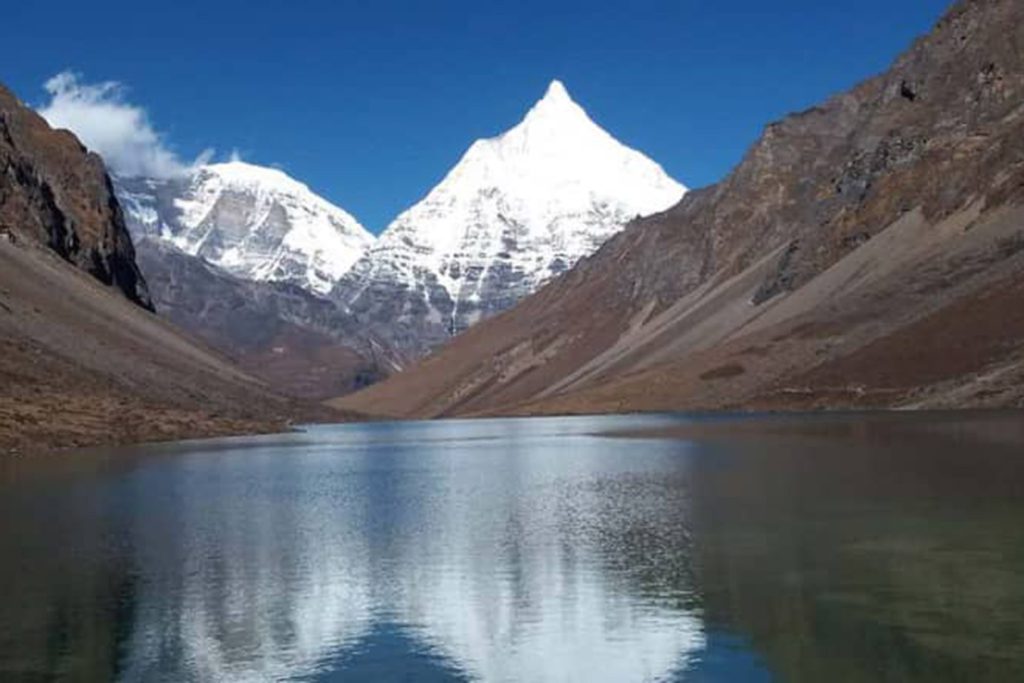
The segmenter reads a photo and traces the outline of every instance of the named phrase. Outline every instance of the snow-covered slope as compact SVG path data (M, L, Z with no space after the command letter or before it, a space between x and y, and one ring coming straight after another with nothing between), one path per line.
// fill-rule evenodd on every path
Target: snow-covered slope
M686 190L654 162L620 143L591 120L557 80L520 124L499 137L476 141L444 179L426 198L399 216L335 289L335 296L386 333L402 346L433 346L485 317L509 307L593 251L634 217L662 211L679 201Z
M118 178L115 185L130 229L136 237L147 236L162 239L191 255L198 256L239 277L250 280L289 282L321 294L327 293L371 245L374 239L353 217L279 170L236 161L201 166L185 177L166 180Z

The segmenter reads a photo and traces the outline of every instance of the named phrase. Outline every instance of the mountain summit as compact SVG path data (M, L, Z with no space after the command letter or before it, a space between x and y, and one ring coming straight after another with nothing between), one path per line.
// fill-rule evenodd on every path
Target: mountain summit
M559 81L554 82L518 125L498 137L475 141L454 168L423 200L400 215L335 288L334 295L381 334L407 349L428 349L489 315L506 309L591 253L631 219L664 210L679 201L687 190L641 153L624 146L590 119Z
M117 178L117 189L133 236L158 238L193 256L197 256L245 280L287 282L321 294L326 293L372 243L373 237L348 213L312 192L308 187L279 170L236 161L201 166L183 178L161 180L142 178Z

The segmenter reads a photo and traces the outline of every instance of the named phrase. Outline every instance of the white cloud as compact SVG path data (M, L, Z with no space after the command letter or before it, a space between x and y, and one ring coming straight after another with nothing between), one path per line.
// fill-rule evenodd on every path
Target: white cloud
M79 75L69 71L65 71L48 80L44 86L51 96L50 101L38 111L53 127L69 129L77 135L87 147L101 155L108 166L115 173L126 176L144 176L164 178L188 172L189 165L182 163L176 154L167 147L162 137L152 126L145 109L125 101L123 86L115 81L90 84L81 82ZM213 152L204 152L197 161L210 158Z

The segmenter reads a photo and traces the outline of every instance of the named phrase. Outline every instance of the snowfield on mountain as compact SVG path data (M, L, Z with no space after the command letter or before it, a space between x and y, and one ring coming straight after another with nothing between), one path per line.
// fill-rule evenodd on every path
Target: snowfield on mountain
M499 137L475 141L448 175L420 202L400 215L335 288L334 295L381 334L403 348L431 348L487 317L508 308L594 251L632 219L664 210L677 203L687 190L651 159L623 145L595 123L570 96L563 84L555 80L521 123Z
M183 177L164 180L145 178L117 178L117 194L124 208L129 229L136 238L156 236L188 254L199 257L242 279L293 283L317 294L327 294L375 240L352 215L321 197L280 170L235 161L201 166Z

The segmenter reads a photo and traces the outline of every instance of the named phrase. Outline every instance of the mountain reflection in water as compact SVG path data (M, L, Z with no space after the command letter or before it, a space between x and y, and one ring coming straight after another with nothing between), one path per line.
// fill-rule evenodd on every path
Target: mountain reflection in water
M732 420L655 416L467 421L315 427L303 434L199 442L8 463L0 472L0 575L6 594L0 609L0 679L167 680L484 680L488 681L871 680L997 680L1024 672L1019 637L1024 620L1021 471L1019 418L995 416L990 424L924 417L751 418ZM604 436L600 433L654 428L683 429L644 439Z

